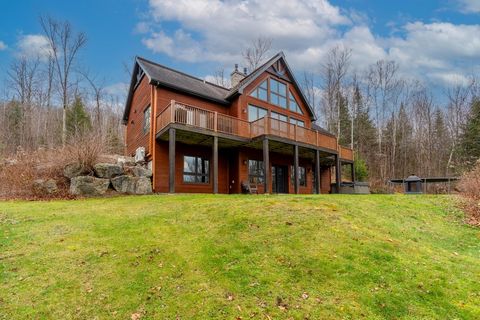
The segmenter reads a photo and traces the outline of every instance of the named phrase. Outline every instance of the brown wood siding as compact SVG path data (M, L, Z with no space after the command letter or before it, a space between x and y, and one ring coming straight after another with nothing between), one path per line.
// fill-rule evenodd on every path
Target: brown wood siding
M258 160L263 161L263 151L261 150L242 148L238 155L239 171L239 182L248 182L248 160ZM272 166L276 165L281 166L287 166L288 170L288 193L294 193L294 186L291 177L291 172L294 161L293 156L288 156L281 154L270 152L270 172ZM313 164L311 160L299 158L299 165L306 168L306 186L300 186L299 193L302 194L309 194L313 193L313 177L312 172L313 168ZM264 193L264 185L258 185L258 193ZM237 193L241 192L240 187L236 185L235 192Z
M127 125L126 126L126 151L127 155L133 155L138 147L145 147L147 154L149 150L149 133L144 134L143 129L143 123L144 111L151 102L151 87L146 76L144 76L141 82L135 90L133 94L131 107Z
M213 193L213 173L212 148L201 146L194 146L176 143L175 170L175 192L182 193ZM210 175L208 184L203 184L187 183L183 182L183 156L198 156L210 160ZM156 192L168 192L169 171L168 154L168 142L163 141L159 141L156 146L155 167L156 172L154 184ZM218 182L219 193L229 193L229 182L228 171L229 155L225 150L219 149Z
M321 171L320 169L321 175L320 179L321 183L321 187L320 187L322 195L323 194L327 194L331 192L331 167L321 167Z
M176 91L163 87L157 87L157 108L156 115L160 114L166 107L170 104L171 100L182 103L195 106L199 108L205 109L224 114L230 115L230 107L193 96L188 95L180 93Z

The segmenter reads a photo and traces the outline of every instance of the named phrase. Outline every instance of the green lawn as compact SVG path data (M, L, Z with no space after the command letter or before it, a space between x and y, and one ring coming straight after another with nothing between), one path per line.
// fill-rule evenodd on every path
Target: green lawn
M272 196L155 195L67 201L37 202L0 202L0 319L293 319L480 319L480 230L462 224L462 214L454 208L452 199L442 196L369 195Z

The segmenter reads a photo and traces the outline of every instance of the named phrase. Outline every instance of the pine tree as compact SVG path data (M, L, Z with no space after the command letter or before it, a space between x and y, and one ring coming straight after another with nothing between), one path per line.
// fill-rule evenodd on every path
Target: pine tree
M77 95L74 100L73 104L67 111L67 132L70 137L75 137L83 135L86 131L91 129L92 126L90 117L86 110L83 102L81 96Z
M340 95L339 112L340 120L339 118L340 126L340 130L339 143L343 145L350 145L351 141L351 119L350 114L348 108L348 100L342 95Z
M460 155L463 159L466 167L468 168L474 165L476 161L480 158L480 100L475 100L471 105L469 116L464 132L461 138L460 146L459 151Z

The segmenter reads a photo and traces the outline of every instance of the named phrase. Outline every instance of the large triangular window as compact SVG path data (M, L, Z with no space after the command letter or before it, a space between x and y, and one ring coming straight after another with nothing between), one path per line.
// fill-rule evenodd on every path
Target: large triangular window
M296 112L300 114L304 114L303 113L294 96L291 90L289 90L289 109L294 112Z
M268 101L268 97L267 80L265 80L257 87L252 91L251 96L264 101Z

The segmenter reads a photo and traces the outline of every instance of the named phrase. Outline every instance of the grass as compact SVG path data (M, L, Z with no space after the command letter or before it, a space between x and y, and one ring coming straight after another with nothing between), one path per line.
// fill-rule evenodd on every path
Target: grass
M462 223L462 213L454 208L452 198L440 196L371 195L274 196L155 195L150 196L43 202L0 202L0 319L301 319L480 319L480 231Z

